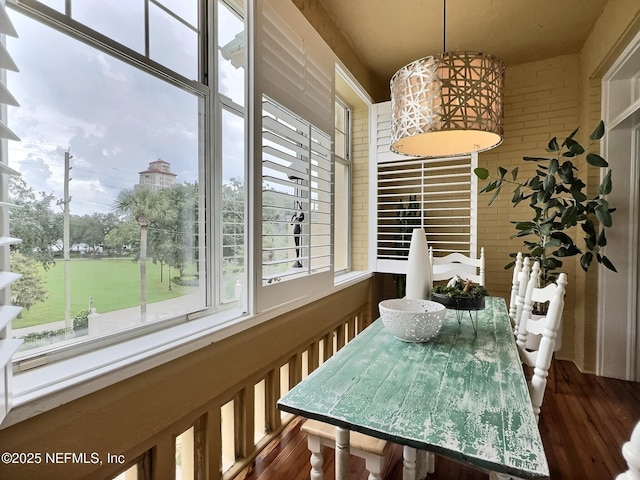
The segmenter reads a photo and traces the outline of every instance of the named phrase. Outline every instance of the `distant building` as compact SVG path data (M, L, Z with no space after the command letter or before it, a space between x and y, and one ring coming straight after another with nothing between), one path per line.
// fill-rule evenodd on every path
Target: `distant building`
M171 172L170 166L171 164L161 159L158 159L149 163L148 169L140 172L139 182L136 186L136 188L147 188L157 190L165 188L169 188L175 185L176 177L177 175Z

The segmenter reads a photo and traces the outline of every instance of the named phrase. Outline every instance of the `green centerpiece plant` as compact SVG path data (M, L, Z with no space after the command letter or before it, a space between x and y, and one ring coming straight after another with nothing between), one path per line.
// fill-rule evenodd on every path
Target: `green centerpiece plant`
M435 285L432 291L431 299L446 306L448 308L464 310L478 310L484 308L484 299L488 294L485 287L456 275L445 285Z
M581 268L587 272L594 259L612 271L616 271L614 263L600 251L607 243L606 230L612 226L612 213L616 210L608 205L607 196L612 190L611 172L607 160L595 153L587 153L584 147L574 138L579 129L575 129L560 145L555 136L546 145L547 156L524 156L523 161L536 163L535 175L523 180L518 177L519 167L513 168L510 172L502 167L497 167L497 176L492 176L486 168L475 168L474 173L481 180L490 180L479 192L493 192L489 205L495 200L505 186L513 187L511 201L514 207L525 201L529 203L531 218L511 222L515 227L516 233L510 238L524 238L524 245L528 251L523 254L539 261L541 266L541 277L540 282L542 286L555 281L558 269L562 267L564 258L579 255ZM576 160L586 153L587 164L604 170L597 194L590 199L584 191L586 184L580 177ZM589 148L604 136L605 124L601 121L591 134ZM577 244L581 235L584 245L581 249ZM504 267L509 269L514 265L513 261ZM515 259L515 252L509 255Z

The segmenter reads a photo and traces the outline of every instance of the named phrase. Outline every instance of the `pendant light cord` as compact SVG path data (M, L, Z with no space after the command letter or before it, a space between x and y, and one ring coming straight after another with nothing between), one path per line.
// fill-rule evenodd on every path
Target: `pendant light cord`
M446 0L443 0L443 53L447 52L446 51Z

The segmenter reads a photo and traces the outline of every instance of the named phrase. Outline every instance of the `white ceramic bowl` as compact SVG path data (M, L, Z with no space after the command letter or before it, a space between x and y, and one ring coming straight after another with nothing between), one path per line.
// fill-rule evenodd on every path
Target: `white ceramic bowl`
M388 299L379 303L379 307L381 318L386 329L398 339L407 342L426 342L440 331L446 314L446 307L439 303L428 300L404 299Z

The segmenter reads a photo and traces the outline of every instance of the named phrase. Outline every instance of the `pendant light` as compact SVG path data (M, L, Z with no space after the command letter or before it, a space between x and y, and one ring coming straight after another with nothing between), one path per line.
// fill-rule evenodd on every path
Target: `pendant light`
M391 135L391 150L400 154L422 157L450 157L484 151L498 146L503 140L503 81L505 68L501 60L494 56L479 52L446 52L446 0L444 0L443 54L430 56L412 62L396 72L390 81L392 112Z

